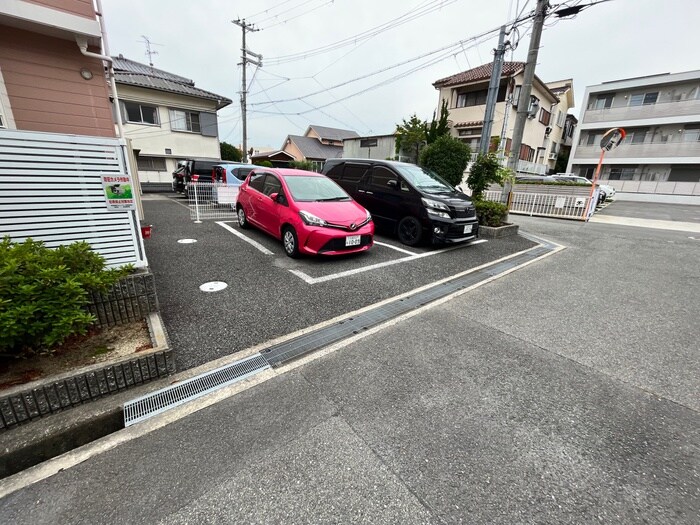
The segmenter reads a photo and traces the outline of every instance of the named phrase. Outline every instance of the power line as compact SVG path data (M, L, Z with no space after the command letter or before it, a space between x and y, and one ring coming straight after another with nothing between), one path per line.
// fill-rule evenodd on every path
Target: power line
M452 55L452 50L461 46L464 50L464 45L468 42L475 42L480 39L491 34L498 32L501 28L496 28L475 36L431 51L374 71L332 86L324 90L319 90L302 96L276 100L273 102L278 103L302 100L328 91L334 89L377 75L430 56L449 50L448 56ZM251 103L251 106L264 105L269 103L259 102L261 103Z
M288 23L290 21L300 17L317 10L328 5L333 4L336 0L327 0L325 3L319 6L312 8L297 15L263 28L264 29L269 29L275 27L279 25Z
M292 0L285 0L280 3L270 8L265 9L247 17L245 18L247 19L251 19L259 15L265 13L269 13L267 12L272 11L290 2Z
M269 64L274 65L300 60L339 49L348 45L356 45L373 37L385 31L392 29L456 2L458 0L429 0L421 3L402 15L362 32L329 44L308 50L270 58L265 61Z

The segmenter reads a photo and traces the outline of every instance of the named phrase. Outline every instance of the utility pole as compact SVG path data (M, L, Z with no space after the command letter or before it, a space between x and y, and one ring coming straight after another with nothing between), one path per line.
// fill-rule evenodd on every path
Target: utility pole
M533 26L526 65L524 71L524 79L521 87L513 133L511 150L507 166L511 171L516 172L521 149L524 130L528 115L530 99L544 22L549 4L547 0L537 0ZM503 191L501 201L508 203L512 187L511 181L506 181Z
M479 153L484 155L488 153L490 146L490 140L492 127L494 119L495 108L497 101L506 47L509 43L504 42L506 33L506 26L502 26L500 31L498 47L495 51L492 67L492 72L486 100L486 107L480 142Z
M246 163L248 159L247 142L247 64L250 63L262 68L262 55L254 53L248 50L246 46L246 33L260 31L257 29L253 28L252 24L247 24L244 19L238 19L231 22L242 28L242 34L241 63L237 64L242 66L242 71L241 106L241 113L243 134L242 143L242 161ZM250 56L257 58L257 60L248 57Z

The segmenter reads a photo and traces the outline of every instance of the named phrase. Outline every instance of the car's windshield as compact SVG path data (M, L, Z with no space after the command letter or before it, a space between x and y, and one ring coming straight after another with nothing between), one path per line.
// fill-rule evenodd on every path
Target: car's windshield
M334 182L326 177L316 176L284 176L284 179L287 184L293 200L306 202L319 201L345 201L350 199L347 193Z
M399 171L408 182L416 188L427 193L442 193L455 191L452 186L432 171L413 165L401 165L397 167Z

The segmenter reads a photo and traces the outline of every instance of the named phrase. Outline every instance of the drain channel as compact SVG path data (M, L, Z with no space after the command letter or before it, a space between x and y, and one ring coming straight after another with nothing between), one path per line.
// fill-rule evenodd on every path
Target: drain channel
M275 368L294 359L362 332L425 305L500 274L539 257L556 249L557 245L530 236L533 241L541 244L526 252L504 261L498 262L476 271L431 287L413 295L401 298L320 329L267 348L260 353L270 365Z
M208 372L203 374L132 400L124 405L124 423L126 427L216 390L228 385L235 383L270 367L267 361L259 354L254 355L244 359Z

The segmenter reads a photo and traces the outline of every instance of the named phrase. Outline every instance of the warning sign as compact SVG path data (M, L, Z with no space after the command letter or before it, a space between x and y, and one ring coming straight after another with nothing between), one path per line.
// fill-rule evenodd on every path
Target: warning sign
M135 209L135 202L132 187L132 182L130 176L126 174L119 174L115 175L101 175L102 184L108 209L131 210Z

